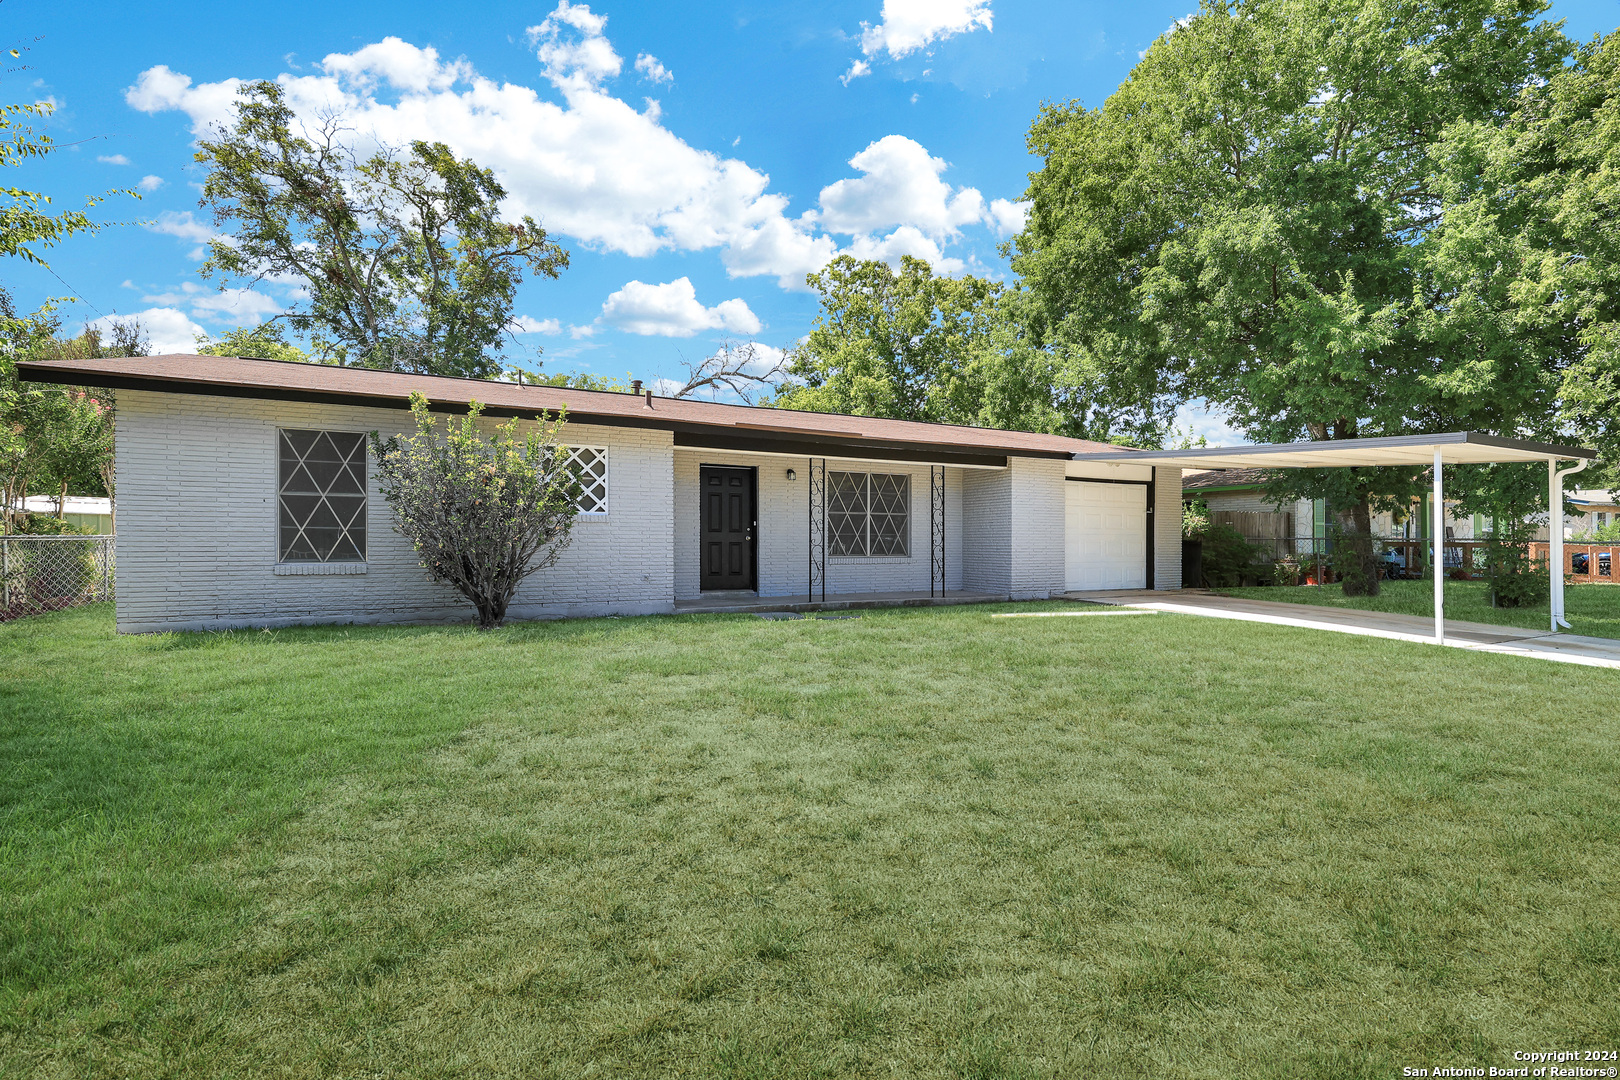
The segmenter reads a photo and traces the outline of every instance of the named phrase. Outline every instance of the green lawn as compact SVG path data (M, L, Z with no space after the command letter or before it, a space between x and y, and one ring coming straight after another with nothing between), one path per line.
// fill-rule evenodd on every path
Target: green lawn
M0 625L0 1075L11 1077L1323 1077L1394 1077L1406 1065L1509 1065L1514 1049L1620 1048L1620 725L1615 672L1359 637L1177 616L992 619L984 607L876 612L841 621L702 616L516 625L491 635L446 628L343 629L115 638L104 606Z
M1433 617L1433 585L1432 581L1382 581L1379 597L1345 598L1340 586L1255 587L1219 589L1218 594L1256 599L1369 610ZM1446 619L1543 630L1549 629L1549 609L1547 603L1525 608L1491 608L1488 583L1480 581L1447 581L1445 589L1445 611ZM1620 638L1620 587L1605 585L1566 585L1566 618L1573 634Z

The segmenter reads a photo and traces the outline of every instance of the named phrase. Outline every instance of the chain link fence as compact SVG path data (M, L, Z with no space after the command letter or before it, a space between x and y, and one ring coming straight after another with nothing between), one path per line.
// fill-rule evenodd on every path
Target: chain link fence
M0 535L0 622L96 601L114 598L115 537L110 535Z

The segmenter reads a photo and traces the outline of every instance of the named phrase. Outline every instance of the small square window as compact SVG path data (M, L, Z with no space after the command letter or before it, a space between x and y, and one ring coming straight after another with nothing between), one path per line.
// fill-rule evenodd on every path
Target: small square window
M583 515L606 515L608 511L608 453L606 448L582 446L568 448L565 463L579 485L578 512Z

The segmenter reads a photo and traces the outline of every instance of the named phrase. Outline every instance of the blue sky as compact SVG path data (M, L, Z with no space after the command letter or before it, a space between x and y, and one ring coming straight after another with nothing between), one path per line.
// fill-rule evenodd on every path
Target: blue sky
M49 193L63 207L108 188L144 186L143 199L112 198L97 213L124 224L54 250L51 273L8 260L0 279L26 310L50 296L78 296L66 310L73 325L105 315L139 315L160 347L190 349L191 335L258 321L290 303L289 287L270 283L222 294L196 274L209 223L198 209L192 142L226 114L235 80L280 79L305 110L341 105L362 139L438 139L498 172L515 210L538 216L574 257L562 280L525 284L516 307L523 323L510 357L545 370L675 378L726 339L785 349L806 332L817 309L802 277L837 250L881 257L920 254L946 271L1004 275L996 244L1017 226L1030 159L1023 138L1042 101L1076 99L1100 105L1153 39L1194 6L1186 0L1121 5L1003 0L864 0L828 3L443 3L124 4L13 0L2 8L9 42L28 45L27 70L7 73L6 101L52 99L59 108L47 128L64 150L14 173L6 182ZM1556 3L1552 13L1578 39L1620 25L1620 3ZM1214 437L1226 434L1216 418L1195 418Z

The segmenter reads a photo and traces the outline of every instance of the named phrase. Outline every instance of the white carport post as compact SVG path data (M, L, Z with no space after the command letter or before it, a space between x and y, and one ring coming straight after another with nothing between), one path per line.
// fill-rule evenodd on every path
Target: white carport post
M1565 477L1580 472L1588 466L1589 460L1583 459L1570 469L1558 471L1556 459L1549 457L1549 565L1551 589L1550 598L1550 631L1556 633L1560 628L1569 629L1570 625L1564 618L1564 591L1563 484Z
M1444 644L1444 619L1443 615L1444 595L1444 512L1442 470L1442 451L1437 445L1433 453L1433 503L1432 524L1433 550L1432 565L1434 577L1434 635L1436 644Z

